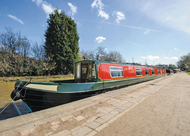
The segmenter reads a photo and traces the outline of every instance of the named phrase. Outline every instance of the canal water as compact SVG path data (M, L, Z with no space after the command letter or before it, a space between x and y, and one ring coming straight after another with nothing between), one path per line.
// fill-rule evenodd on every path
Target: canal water
M16 101L12 101L10 97L11 92L14 90L14 86L15 82L3 82L1 83L0 81L0 120L2 120L17 116L26 114L30 113L30 110L26 104L20 100L15 102Z
M0 120L3 120L14 117L30 113L33 111L28 107L28 105L21 100L15 101L12 100L10 96L10 95L14 89L15 82L0 82ZM73 77L69 77L71 78L52 78L38 79L33 80L35 81L43 81L60 80L64 80L73 79ZM86 97L88 97L87 95ZM76 100L78 100L77 98ZM69 102L71 102L70 100Z
M11 100L10 95L11 93L14 89L15 82L0 82L0 120L8 119L9 118L18 116L30 113L32 112L31 110L22 100L14 101ZM50 78L38 79L34 79L34 81L43 81L58 80L62 80L73 79L73 76L67 77L69 78L62 77L64 78Z

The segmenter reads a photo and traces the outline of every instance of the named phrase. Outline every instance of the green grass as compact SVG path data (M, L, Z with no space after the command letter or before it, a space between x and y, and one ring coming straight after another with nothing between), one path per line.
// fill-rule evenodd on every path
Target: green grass
M29 77L33 77L32 81L44 81L57 80L61 80L74 79L74 75L68 74L70 75L59 75L45 76L29 76L15 77L0 77L0 83L3 82L16 82L18 80L29 80Z
M186 72L186 73L190 75L190 72Z

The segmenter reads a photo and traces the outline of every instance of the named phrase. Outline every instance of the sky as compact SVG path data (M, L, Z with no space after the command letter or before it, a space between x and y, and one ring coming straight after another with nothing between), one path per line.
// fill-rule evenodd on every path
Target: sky
M22 35L26 36L33 43L37 42L40 43L45 39L44 35L47 28L47 22L49 15L56 8L62 11L67 15L74 19L77 25L77 30L80 38L79 45L80 50L87 51L95 50L99 46L103 46L106 52L115 51L121 53L126 62L134 62L143 64L146 62L151 65L160 64L175 64L179 60L181 56L186 55L190 52L190 12L189 8L190 4L190 0L168 0L164 1L156 0L140 0L136 1L132 0L0 0L0 33L5 32L5 28L12 28L16 32L20 31Z

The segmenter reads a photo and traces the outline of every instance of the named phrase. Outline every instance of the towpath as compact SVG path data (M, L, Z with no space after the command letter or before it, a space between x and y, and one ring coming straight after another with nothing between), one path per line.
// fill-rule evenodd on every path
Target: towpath
M172 74L173 75L134 85L108 92L92 97L53 108L33 113L19 117L8 119L0 122L0 135L8 135L23 136L27 135L64 136L130 136L139 135L143 136L152 135L156 136L165 135L190 135L190 84L190 76L185 73Z

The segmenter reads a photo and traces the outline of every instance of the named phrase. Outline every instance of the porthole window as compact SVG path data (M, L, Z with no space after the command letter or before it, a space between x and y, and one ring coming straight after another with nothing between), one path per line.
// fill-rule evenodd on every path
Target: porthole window
M155 73L153 68L151 71L153 76Z
M161 71L157 70L158 74L160 74L160 72Z
M145 69L145 74L148 75L149 75L149 70L147 69Z
M142 74L142 69L135 69L136 73L137 76L141 76Z
M112 67L111 65L110 70L110 74L112 78L117 77L123 77L123 68L121 67Z

